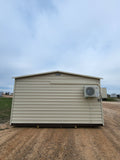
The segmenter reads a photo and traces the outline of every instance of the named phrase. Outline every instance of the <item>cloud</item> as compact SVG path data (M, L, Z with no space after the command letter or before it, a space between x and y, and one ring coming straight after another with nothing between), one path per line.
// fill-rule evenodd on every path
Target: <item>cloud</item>
M64 1L46 0L48 1L36 0L33 1L21 0L16 1L14 0L9 1L5 0L0 1L0 55L1 59L0 68L0 75L1 79L0 84L1 87L5 87L12 86L13 84L11 77L18 75L21 75L53 70L60 70L71 71L77 73L90 75L103 77L102 86L107 87L109 93L115 92L119 93L120 70L120 66L119 62L120 58L120 46L119 48L120 40L120 23L119 19L120 11L119 9L120 3L118 0L102 1L104 0L98 1L93 0L91 1L87 0L83 1L75 0L77 1L69 0Z

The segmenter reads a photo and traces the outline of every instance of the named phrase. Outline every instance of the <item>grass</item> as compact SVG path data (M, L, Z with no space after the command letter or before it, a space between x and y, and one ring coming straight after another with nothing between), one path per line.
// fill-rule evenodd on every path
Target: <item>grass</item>
M104 101L118 101L117 98L108 97L107 99L103 100Z
M0 123L2 123L6 122L10 120L10 115L12 102L12 98L6 98L0 97Z

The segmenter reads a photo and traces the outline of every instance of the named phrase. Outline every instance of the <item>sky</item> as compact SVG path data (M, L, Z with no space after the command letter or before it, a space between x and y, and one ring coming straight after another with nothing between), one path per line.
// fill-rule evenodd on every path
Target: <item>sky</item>
M0 91L6 90L12 92L14 81L12 77L30 74L34 74L44 72L58 70L93 76L102 77L101 83L102 87L106 87L108 93L115 93L120 94L120 0L102 0L98 1L94 0L33 0L0 0Z

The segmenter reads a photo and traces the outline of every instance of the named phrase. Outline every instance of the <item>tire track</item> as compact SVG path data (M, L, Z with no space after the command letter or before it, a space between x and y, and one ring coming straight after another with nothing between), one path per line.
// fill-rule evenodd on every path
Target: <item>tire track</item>
M89 134L89 129L87 128L80 128L82 129L78 129L77 128L78 132L76 136L76 131L74 131L75 133L76 144L75 144L78 151L79 156L78 159L86 160L90 159L94 160L92 159L99 159L99 156L98 151L96 147L96 142L95 144L91 135L91 131ZM94 130L96 130L95 128Z
M10 156L14 156L14 153L15 155L18 151L18 148L23 145L23 143L22 139L25 134L26 129L21 129L20 132L18 132L14 135L11 136L7 142L2 145L0 149L1 149L1 159L5 159L5 158L7 154L7 159L11 159L12 157ZM29 138L30 140L30 135L27 139Z
M33 160L34 157L35 160L39 159L40 160L43 156L41 152L43 149L44 151L44 146L46 151L46 142L47 144L52 137L52 133L53 134L52 130L50 129L51 130L48 134L48 130L46 129L38 129L37 128L38 132L34 141L34 144L31 145L33 146L32 149L31 153L27 154L25 157L25 159L32 159ZM42 130L42 132L40 131Z

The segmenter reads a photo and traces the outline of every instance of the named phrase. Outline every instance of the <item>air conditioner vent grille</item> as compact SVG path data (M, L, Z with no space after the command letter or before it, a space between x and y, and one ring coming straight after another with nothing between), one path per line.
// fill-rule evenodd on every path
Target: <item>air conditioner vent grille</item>
M85 86L84 89L84 96L87 97L99 97L99 90L98 86L94 85L96 86Z
M90 95L94 95L95 91L93 87L88 87L86 90L86 94L92 96Z

